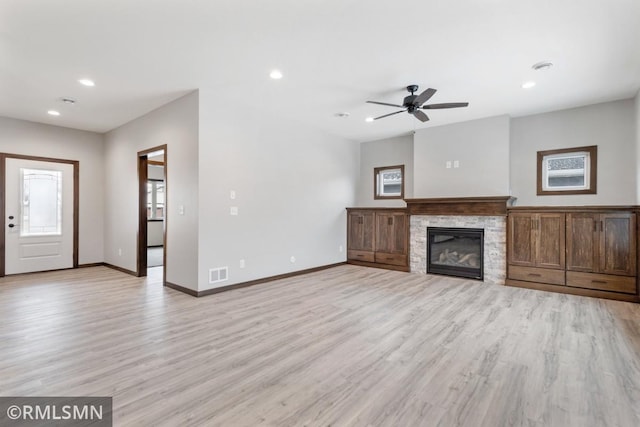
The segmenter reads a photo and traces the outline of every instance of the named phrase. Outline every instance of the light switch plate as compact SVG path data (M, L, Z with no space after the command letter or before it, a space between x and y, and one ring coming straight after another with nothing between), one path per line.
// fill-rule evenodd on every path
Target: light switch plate
M234 206L230 207L230 215L235 216L239 215L238 214L238 207Z

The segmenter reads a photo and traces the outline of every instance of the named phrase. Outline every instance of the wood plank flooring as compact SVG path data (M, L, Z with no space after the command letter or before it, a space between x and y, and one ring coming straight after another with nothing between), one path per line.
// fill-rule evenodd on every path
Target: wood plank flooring
M106 395L114 397L114 425L195 426L603 426L637 427L640 423L640 305L485 284L478 282L344 265L332 269L197 299L162 286L156 274L144 280L102 267L0 278L0 395Z

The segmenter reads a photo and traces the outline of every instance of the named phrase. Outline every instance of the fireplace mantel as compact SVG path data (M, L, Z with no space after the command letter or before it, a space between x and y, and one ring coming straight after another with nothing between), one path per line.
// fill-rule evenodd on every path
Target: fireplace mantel
M472 197L450 198L432 198L410 199L404 199L407 205L407 210L410 215L461 215L484 216L506 216L508 207L512 204L515 198L510 196L491 196L487 197Z

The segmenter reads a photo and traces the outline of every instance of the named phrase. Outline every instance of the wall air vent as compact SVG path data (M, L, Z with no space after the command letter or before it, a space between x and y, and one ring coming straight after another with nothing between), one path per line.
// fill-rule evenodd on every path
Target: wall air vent
M228 267L224 266L226 267L221 267L209 270L209 283L211 284L220 282L228 280Z

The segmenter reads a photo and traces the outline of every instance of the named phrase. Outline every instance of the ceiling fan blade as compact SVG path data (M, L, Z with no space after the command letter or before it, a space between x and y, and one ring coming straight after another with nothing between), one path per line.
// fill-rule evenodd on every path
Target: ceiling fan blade
M407 111L405 110L401 110L399 111L398 111L388 114L374 118L374 120L376 120L387 117L393 115L401 113Z
M429 121L429 117L423 112L419 110L415 110L412 114L421 121L424 122Z
M404 108L403 107L402 105L399 105L387 103L372 101L365 101L368 103L376 104L380 105L391 106L400 108Z
M423 109L440 109L453 108L466 107L470 104L467 102L463 102L459 103L449 103L431 104L420 107Z
M419 106L430 99L436 92L436 89L430 88L428 88L415 98L414 102L413 103L414 105Z

